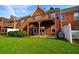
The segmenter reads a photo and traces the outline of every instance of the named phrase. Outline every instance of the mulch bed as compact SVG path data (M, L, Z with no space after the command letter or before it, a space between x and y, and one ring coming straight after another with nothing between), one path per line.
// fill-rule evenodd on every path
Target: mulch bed
M73 39L73 42L79 44L79 39Z

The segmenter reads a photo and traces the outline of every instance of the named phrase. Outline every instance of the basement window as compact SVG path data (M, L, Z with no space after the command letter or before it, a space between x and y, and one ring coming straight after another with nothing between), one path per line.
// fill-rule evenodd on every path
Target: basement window
M40 31L43 32L44 32L45 28L46 27L40 27Z
M74 20L79 20L79 12L75 12L74 15Z
M55 26L51 26L51 28L52 32L55 32Z
M79 27L78 27L75 29L79 31Z

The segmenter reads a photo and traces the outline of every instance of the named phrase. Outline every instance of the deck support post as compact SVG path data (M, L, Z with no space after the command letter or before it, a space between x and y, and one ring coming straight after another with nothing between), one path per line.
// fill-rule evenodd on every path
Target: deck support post
M3 26L1 26L1 33L3 29Z
M1 29L1 33L3 30L3 20L2 18Z
M38 22L39 28L39 36L40 34L40 23L42 22Z
M27 24L27 36L29 36L29 24Z

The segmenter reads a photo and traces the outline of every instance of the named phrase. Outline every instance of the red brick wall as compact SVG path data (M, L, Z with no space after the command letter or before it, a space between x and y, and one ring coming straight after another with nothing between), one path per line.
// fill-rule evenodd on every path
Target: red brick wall
M64 19L63 25L67 25L67 24L71 23L72 27L72 30L75 30L78 26L79 28L79 20L75 20L74 17L74 12L68 12L63 14L65 15L65 21Z
M59 19L58 21L57 19L55 23L56 27L56 32L59 32L61 28L61 20Z
M55 32L52 32L52 30L51 26L46 26L45 31L47 35L55 35Z
M74 20L73 13L71 13L67 12L69 13L64 13L65 18L63 24L64 25L65 24L72 23Z

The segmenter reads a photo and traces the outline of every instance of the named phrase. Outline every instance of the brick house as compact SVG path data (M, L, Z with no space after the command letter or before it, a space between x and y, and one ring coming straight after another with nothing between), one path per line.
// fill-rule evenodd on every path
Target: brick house
M71 23L72 30L79 30L79 6L74 6L76 7L73 7L65 9L62 10L62 24L63 26L69 24L67 23Z
M7 31L7 28L16 28L16 20L12 19L4 18L5 17L0 17L0 31L2 32L3 30L3 32Z
M30 16L23 17L18 20L14 19L6 19L10 22L12 22L9 24L14 24L9 26L6 25L6 27L10 27L11 26L11 28L17 28L21 30L22 31L27 31L27 35L54 35L55 36L56 35L57 37L58 32L60 32L62 27L65 25L68 25L66 24L71 23L73 31L74 30L78 30L79 28L79 6L77 6L73 7L60 10L60 8L56 8L53 10L45 11L38 6L37 6ZM0 23L1 29L3 27ZM5 22L6 17L4 20ZM2 22L1 19L0 21Z
M20 25L19 29L23 31L27 31L27 35L56 35L56 33L60 31L60 28L61 28L61 21L60 18L57 15L58 19L56 19L56 17L55 17L55 13L57 13L58 15L60 15L60 9L59 8L56 8L55 10L50 11L46 12L39 7L36 7L36 9L33 11L33 13L31 14L31 16L27 16L19 20L19 23L18 24ZM19 24L20 23L20 24Z

